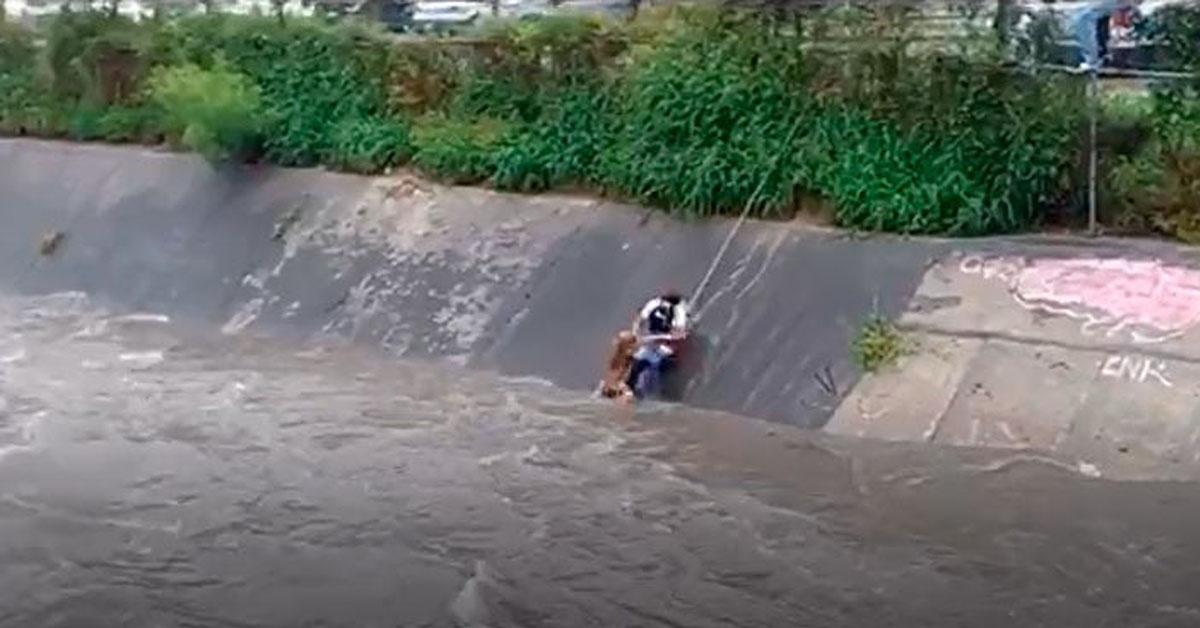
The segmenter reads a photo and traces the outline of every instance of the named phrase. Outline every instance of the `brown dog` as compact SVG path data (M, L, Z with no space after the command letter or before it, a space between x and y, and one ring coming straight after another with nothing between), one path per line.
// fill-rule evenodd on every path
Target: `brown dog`
M626 379L633 360L633 356L637 345L637 337L630 330L623 330L616 335L612 342L612 347L604 376L600 384L599 391L600 395L606 398L627 400L632 398L632 392L626 383Z

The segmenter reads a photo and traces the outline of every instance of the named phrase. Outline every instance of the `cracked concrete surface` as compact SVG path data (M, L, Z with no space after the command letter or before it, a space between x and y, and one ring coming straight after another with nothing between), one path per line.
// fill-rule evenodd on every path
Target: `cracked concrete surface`
M945 256L929 268L900 323L917 349L892 368L864 378L826 426L832 432L895 440L911 440L963 446L1022 449L1050 453L1088 472L1117 478L1200 478L1200 312L1200 267L1166 247L1153 251L1111 251L1101 256L1089 248L1024 246L997 253L961 251Z

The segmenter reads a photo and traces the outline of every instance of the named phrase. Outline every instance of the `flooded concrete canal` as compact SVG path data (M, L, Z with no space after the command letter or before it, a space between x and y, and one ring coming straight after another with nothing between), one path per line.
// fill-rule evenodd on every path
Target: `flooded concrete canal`
M1200 626L1200 495L1191 483L1111 483L1033 456L845 440L738 417L663 406L629 416L576 393L418 362L396 362L359 349L215 334L176 325L163 316L108 314L80 294L0 298L0 626L488 626L492 627L587 626Z

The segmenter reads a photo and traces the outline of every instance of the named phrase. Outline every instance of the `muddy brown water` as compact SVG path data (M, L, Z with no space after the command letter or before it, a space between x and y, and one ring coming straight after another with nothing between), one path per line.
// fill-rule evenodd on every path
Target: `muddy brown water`
M110 315L76 293L34 298L0 296L0 626L37 626L329 626L628 627L805 626L1199 626L1200 617L1200 495L1193 484L1112 481L1087 477L1031 454L940 449L833 439L746 419L667 406L641 408L636 415L531 381L509 381L434 364L400 363L352 348L220 335L182 327L155 314Z

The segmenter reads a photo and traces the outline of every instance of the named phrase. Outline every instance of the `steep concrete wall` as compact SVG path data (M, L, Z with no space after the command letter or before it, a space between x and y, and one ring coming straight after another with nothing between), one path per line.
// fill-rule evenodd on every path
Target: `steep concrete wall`
M242 330L344 339L380 348L399 356L447 358L508 374L538 376L571 388L593 387L611 336L654 291L669 285L689 291L706 270L731 225L727 221L680 225L636 208L566 197L527 197L439 186L407 176L374 179L308 171L255 168L214 169L196 158L137 149L0 140L0 288L28 293L79 289L122 308L157 311L237 332ZM846 352L855 329L869 312L899 313L942 244L894 240L856 242L839 235L750 222L733 242L702 302L700 338L680 394L686 403L810 427L822 426L858 379ZM64 238L51 256L38 251L42 238L57 231Z
M261 168L214 169L196 158L144 150L9 140L0 143L0 289L28 293L80 290L123 309L156 311L221 329L337 339L375 347L398 356L446 359L511 375L537 376L582 391L594 386L611 336L650 294L667 286L689 291L705 272L732 223L680 224L638 208L570 197L527 197L440 186L407 176L371 179L318 172ZM1200 264L1193 252L1159 244L1022 238L950 243L931 240L852 239L839 234L750 222L738 233L700 304L700 338L678 393L686 403L849 435L1011 449L1056 458L1091 474L1200 478ZM898 365L859 380L847 351L859 324L874 310L896 317L911 348ZM52 233L63 234L55 251L38 250Z

